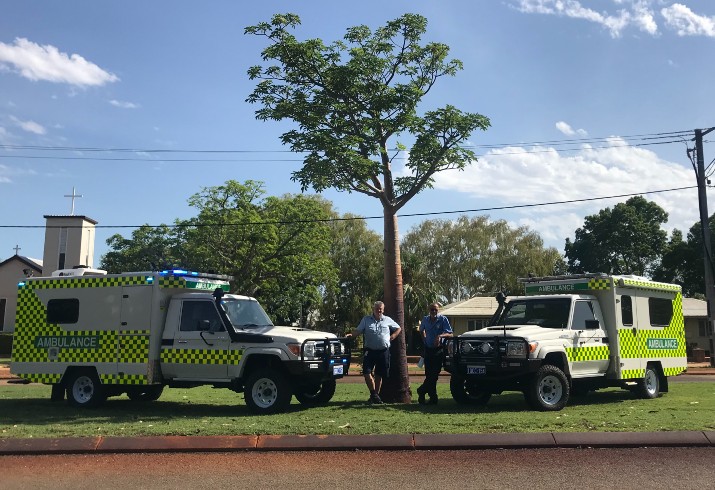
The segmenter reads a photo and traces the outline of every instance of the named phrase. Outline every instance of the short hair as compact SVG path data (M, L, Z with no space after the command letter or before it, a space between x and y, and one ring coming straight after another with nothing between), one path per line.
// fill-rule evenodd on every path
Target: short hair
M376 308L381 306L384 307L384 302L380 301L375 301L373 305L373 308Z

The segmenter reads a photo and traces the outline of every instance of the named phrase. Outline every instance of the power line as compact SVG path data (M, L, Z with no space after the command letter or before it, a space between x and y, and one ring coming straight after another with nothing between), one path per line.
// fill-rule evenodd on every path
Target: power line
M238 163L273 162L303 162L302 158L287 158L283 159L273 158L216 159L196 158L148 158L61 156L17 155L0 155L0 158L11 159L60 160L83 161L113 161L136 162L165 163ZM572 147L556 148L552 147L538 149L511 151L477 155L477 159L487 157L492 158L497 158L509 155L521 155L557 152L558 153L584 150L584 146L570 146ZM654 141L642 143L618 144L609 143L598 146L591 146L588 150L594 150L616 148L641 147L682 143L683 139L678 138L665 141ZM217 151L217 153L296 153L289 151L275 151L271 150L261 151L227 151ZM500 146L484 145L486 146L465 146L464 149L477 148L496 150L504 148L514 148L514 145ZM537 146L542 143L522 143L521 146ZM187 151L187 153L207 153L211 151ZM144 150L137 150L137 153L148 153ZM395 159L405 159L408 157L395 157ZM179 153L181 151L166 151Z
M695 188L698 186L687 186L682 187L615 195L539 203L502 206L483 208L420 213L400 214L396 216L400 218L469 213L527 208L555 205L570 204L635 196L671 192ZM199 223L163 225L97 225L92 228L115 229L138 228L146 227L153 228L165 227L170 228L190 228L213 227L245 226L279 224L280 225L306 223L320 223L377 219L383 219L383 215L378 216L329 218L322 219L288 220L254 221L239 223L213 223L209 224ZM7 229L67 228L83 228L83 226L55 226L33 225L0 225L0 228Z
M546 149L503 152L498 155L539 153L554 151L558 152L582 150L584 145L598 145L594 149L635 146L646 146L668 144L682 142L691 130L617 136L580 138L526 142L471 145L464 145L464 149L485 150L494 150L518 147L529 147L548 145L553 148ZM154 155L171 154L211 154L216 155L286 153L296 154L292 150L250 150L182 149L151 149L53 146L0 144L0 149L16 151L21 150L46 152L50 151L69 152L150 154ZM145 158L95 157L72 156L68 157L27 155L14 155L0 155L0 158L72 160L115 161L184 162L263 162L270 161L283 162L302 161L302 159L208 159L196 158L168 159L164 158L152 159ZM625 141L627 144L615 144L616 141ZM398 151L396 148L388 151Z

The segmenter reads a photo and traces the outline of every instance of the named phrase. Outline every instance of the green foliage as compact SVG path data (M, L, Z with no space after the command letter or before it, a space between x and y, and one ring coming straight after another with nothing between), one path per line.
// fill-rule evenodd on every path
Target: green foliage
M473 217L461 216L455 220L427 220L416 226L406 234L402 244L405 282L416 291L425 291L418 296L421 302L420 309L424 314L426 305L434 301L449 303L478 295L491 295L498 291L505 291L515 295L524 291L516 279L530 274L539 275L553 274L560 271L562 260L557 250L553 248L545 248L539 235L525 227L512 228L503 220L491 221L485 216Z
M328 255L336 270L335 280L326 285L323 304L320 309L318 327L342 334L355 328L363 316L371 311L372 302L382 297L382 274L383 248L380 236L367 228L365 221L347 213L339 220L333 221L329 226L332 240Z
M406 14L373 32L366 25L348 28L344 39L327 45L320 39L298 40L288 31L300 24L299 16L291 14L274 15L272 21L245 28L245 33L265 37L270 43L261 54L268 66L253 66L248 72L250 79L260 81L246 101L262 105L255 113L258 120L293 120L300 128L285 132L280 139L295 151L307 153L303 168L292 175L305 189L311 187L319 192L328 188L359 192L381 199L383 206L398 209L423 188L430 185L435 172L452 168L462 168L475 158L475 153L458 147L475 129L487 129L489 119L479 114L465 113L451 106L428 112L421 117L417 113L417 105L441 76L454 76L462 67L460 60L448 60L449 47L439 43L419 44L426 30L427 20L420 15ZM415 140L406 166L412 174L393 180L388 145L389 139L404 133L412 135Z
M320 286L334 280L334 268L328 256L330 245L330 231L325 222L331 215L331 204L316 196L288 195L277 197L265 197L262 183L248 180L244 184L231 180L220 186L206 188L189 198L189 204L199 211L196 217L176 222L176 229L144 227L134 232L131 239L125 239L118 235L111 237L107 243L112 249L101 262L112 271L121 272L131 270L158 270L168 264L194 270L232 275L231 292L257 297L274 320L279 323L298 321L303 324L309 312L322 302Z
M605 208L595 215L586 216L583 228L576 229L574 242L566 238L565 253L570 273L599 272L615 274L633 274L645 276L650 275L657 266L666 248L667 233L660 226L667 222L668 214L658 205L640 196L636 196L611 208Z
M704 297L705 293L704 266L703 241L703 234L700 221L692 225L684 241L680 230L674 230L665 250L661 263L655 270L652 279L679 284L683 287L683 291L686 296L697 297ZM711 237L715 236L715 213L709 217L709 225Z
M119 273L129 271L152 271L168 269L181 265L181 252L176 246L176 238L174 230L165 225L156 226L144 225L133 231L131 239L125 238L119 234L112 235L106 242L110 250L101 259L100 268L106 270L110 273Z

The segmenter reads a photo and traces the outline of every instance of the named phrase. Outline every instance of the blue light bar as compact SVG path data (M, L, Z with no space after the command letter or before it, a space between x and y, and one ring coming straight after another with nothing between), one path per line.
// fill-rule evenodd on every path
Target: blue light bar
M26 283L23 281L22 281L18 283L18 288L24 287Z
M165 270L160 272L161 275L188 276L199 276L199 272L194 272L181 269L175 269L173 270Z

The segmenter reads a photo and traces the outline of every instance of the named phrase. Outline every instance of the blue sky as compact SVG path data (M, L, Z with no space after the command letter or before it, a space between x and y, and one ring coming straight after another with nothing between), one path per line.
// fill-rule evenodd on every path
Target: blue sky
M0 27L0 226L44 226L43 216L69 214L72 187L83 196L75 201L75 212L97 220L100 226L159 224L195 215L186 200L202 187L219 185L229 179L264 181L268 195L301 192L289 176L300 167L300 156L286 152L278 137L290 124L255 121L253 107L244 101L254 87L245 70L259 62L264 40L243 35L244 28L283 12L299 13L303 24L294 33L300 39L319 37L329 42L341 38L349 26L364 24L374 28L407 12L423 14L429 20L427 39L446 43L465 68L454 78L442 79L421 105L423 111L449 104L490 117L492 128L469 139L480 159L465 171L441 174L434 185L401 210L401 215L508 207L695 186L695 176L686 154L694 129L715 126L715 3L710 0L461 0L364 0L360 2L264 0L260 2L212 1L45 2L28 0L3 3ZM529 227L560 251L586 216L627 198L568 204L475 212ZM686 230L699 219L696 188L646 195L670 212L666 228ZM0 228L0 261L13 255L16 244L22 255L41 259L44 229ZM324 192L340 211L380 217L380 203L363 195ZM132 229L98 229L94 267L106 250L105 239L116 232L129 236ZM402 234L425 218L404 216L399 220ZM715 157L715 144L705 143L706 164ZM370 226L381 233L381 219L370 219ZM211 154L206 150L233 150L247 153ZM661 133L670 133L665 139L645 139ZM454 214L436 214L430 218L451 218Z

